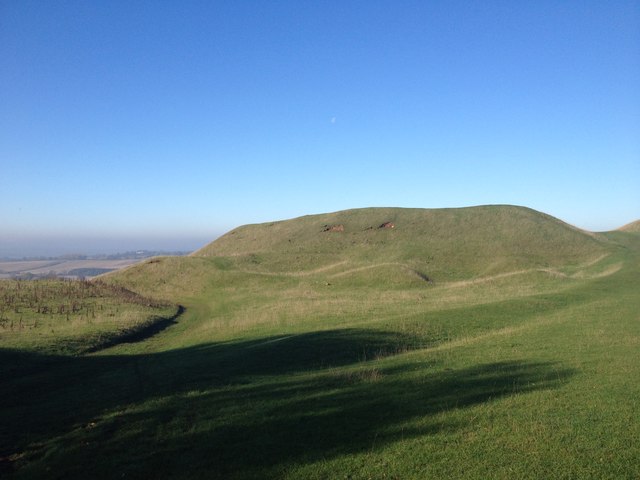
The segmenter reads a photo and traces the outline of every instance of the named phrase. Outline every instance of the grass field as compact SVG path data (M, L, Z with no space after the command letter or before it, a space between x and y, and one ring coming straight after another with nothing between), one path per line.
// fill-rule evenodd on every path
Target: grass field
M69 335L54 332L43 341L33 342L34 333L50 330L50 325L14 332L0 330L2 377L0 381L0 473L17 478L351 478L356 479L493 478L640 478L640 235L631 231L587 234L540 213L516 207L483 207L474 209L428 210L376 209L357 210L238 228L190 257L153 259L105 278L105 288L134 290L142 298L162 299L148 308L169 318L178 303L187 309L166 328L133 342L112 342L87 354L96 343L84 326L76 332L74 350L67 349ZM138 318L149 319L149 309Z

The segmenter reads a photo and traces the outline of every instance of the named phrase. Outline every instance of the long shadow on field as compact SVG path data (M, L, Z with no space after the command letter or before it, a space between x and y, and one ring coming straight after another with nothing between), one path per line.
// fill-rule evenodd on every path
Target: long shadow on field
M433 415L482 403L507 395L555 387L566 381L572 372L547 363L514 362L485 364L459 370L444 370L434 365L370 361L422 346L416 339L393 332L358 329L346 329L241 342L206 345L150 355L64 357L0 350L0 473L52 478L98 478L173 478L274 478L291 466L377 448L394 441L460 427L454 423L437 423ZM418 418L420 427L405 425Z

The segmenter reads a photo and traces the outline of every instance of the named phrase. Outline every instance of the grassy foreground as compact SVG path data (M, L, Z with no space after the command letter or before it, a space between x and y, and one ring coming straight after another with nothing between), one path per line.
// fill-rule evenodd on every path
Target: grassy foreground
M170 327L137 343L120 343L89 354L55 348L67 337L49 337L46 346L0 331L0 474L20 478L429 478L640 478L640 236L625 231L590 236L532 211L485 207L486 211L451 211L430 225L416 211L350 211L331 219L307 217L296 223L243 227L191 257L156 259L108 278L108 283L187 307ZM322 231L324 225L343 225L343 231ZM428 228L439 229L439 235L427 236ZM376 227L392 220L394 229ZM489 239L498 230L499 245ZM281 233L261 235L278 227Z

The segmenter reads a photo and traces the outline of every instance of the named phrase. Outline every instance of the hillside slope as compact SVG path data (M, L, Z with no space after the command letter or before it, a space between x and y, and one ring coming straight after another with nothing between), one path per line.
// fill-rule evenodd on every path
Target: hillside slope
M455 308L565 290L581 280L610 274L620 268L617 242L607 235L584 232L547 215L527 208L506 206L486 206L469 208L436 210L387 208L371 208L308 216L284 221L239 227L188 257L155 258L109 276L106 280L148 296L184 305L188 311L181 328L175 329L182 345L194 345L206 339L232 338L235 333L251 328L257 336L265 326L299 329L343 325L345 317L362 321L398 314L400 304L407 317L446 306ZM165 347L174 346L175 336Z
M640 220L635 220L637 221L631 222L619 228L618 230L626 232L636 233L640 233Z
M483 206L457 209L432 209L372 208L349 210L326 214L306 216L290 220L238 227L192 255L199 257L234 257L237 263L263 270L288 271L301 271L327 268L340 263L396 263L407 264L431 277L445 280L500 273L518 268L544 267L574 264L592 260L604 254L603 238L577 229L550 216L527 208L511 206Z
M110 281L145 295L187 305L206 305L207 315L222 315L228 318L258 315L270 320L304 314L320 319L325 313L339 311L338 304L364 312L365 307L342 298L356 293L368 310L387 301L391 304L404 296L424 298L428 302L462 304L489 298L506 298L511 295L524 295L560 281L564 284L573 277L594 275L615 268L616 243L603 234L584 232L553 217L527 208L510 206L483 206L470 208L429 210L425 209L376 208L351 210L236 228L188 257L156 258L106 277ZM474 287L442 292L438 287L462 287ZM261 306L254 312L246 312L253 303ZM488 297L485 286L494 290ZM271 304L273 308L264 308L264 302Z

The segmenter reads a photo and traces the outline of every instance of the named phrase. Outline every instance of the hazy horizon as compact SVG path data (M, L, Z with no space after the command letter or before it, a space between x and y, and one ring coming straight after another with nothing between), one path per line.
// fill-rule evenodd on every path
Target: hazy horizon
M201 237L168 238L158 237L77 237L72 236L40 237L17 237L0 237L0 258L17 259L33 257L57 257L67 255L98 255L122 253L142 250L172 252L192 252L204 246L214 240L218 236L208 239Z
M0 235L0 258L51 257L78 254L89 255L112 254L141 250L158 251L176 251L191 252L203 247L228 231L242 225L238 224L226 230L204 235L167 236L162 234L137 236L115 235L33 235ZM630 219L620 224L616 224L609 227L591 229L559 218L569 224L587 231L596 232L614 230L638 219ZM285 220L288 218L273 218L260 220L256 223ZM313 212L312 214L329 212Z

